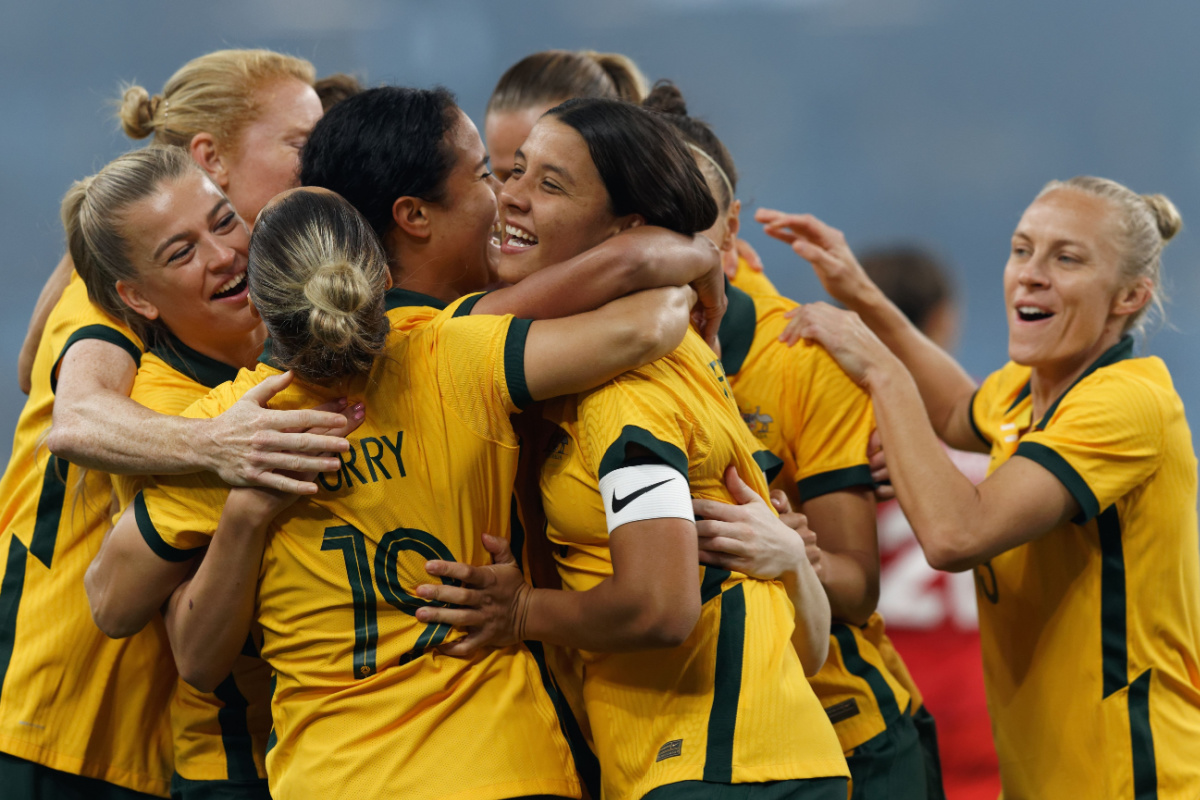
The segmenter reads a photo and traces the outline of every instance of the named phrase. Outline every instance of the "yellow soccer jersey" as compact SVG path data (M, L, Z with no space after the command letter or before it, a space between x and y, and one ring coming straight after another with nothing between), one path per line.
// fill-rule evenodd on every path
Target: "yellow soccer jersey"
M753 269L744 258L739 256L737 272L729 281L733 286L752 295L758 295L779 296L779 292L770 280L766 277L764 272Z
M58 365L70 345L92 338L120 345L137 362L143 349L136 335L89 303L84 283L74 275L47 321L34 364L32 390L16 427L11 458L0 487L4 501L0 543L0 751L65 772L102 780L131 789L166 796L171 772L171 745L167 708L176 678L164 628L157 620L135 636L119 641L108 639L93 623L83 579L108 527L112 492L108 474L92 470L84 472L49 453L43 443L51 424Z
M772 485L785 491L797 510L803 501L844 489L871 487L872 483L867 455L868 440L875 423L869 397L842 370L821 346L803 340L791 348L777 339L788 321L783 315L797 304L776 295L749 295L733 287L727 287L728 310L720 330L723 362L742 417L755 438L783 461L783 468ZM823 669L809 680L835 726L843 749L847 753L881 732L907 709L911 695L888 667L876 644L884 636L882 617L875 613L865 627L835 621L832 627L829 656Z
M604 800L635 800L657 786L688 780L740 783L848 775L847 768L831 726L806 679L790 641L796 613L782 585L705 567L701 574L702 615L689 639L678 648L632 653L579 653L583 702L599 761ZM731 502L723 478L730 463L764 497L767 485L728 389L720 363L697 335L691 331L674 353L580 396L547 402L544 414L563 430L541 472L541 485L550 541L559 546L559 567L565 589L583 592L612 574L605 510L599 490L599 479L625 463L627 445L639 445L688 477L693 496Z
M224 780L247 781L265 778L265 745L271 727L269 682L271 668L258 656L255 641L249 638L230 675L213 693L201 692L180 679L171 706L175 772L184 778L197 781ZM143 405L162 414L179 415L213 388L236 377L239 370L193 350L173 336L163 335L143 357L130 397ZM112 476L122 512L145 482L136 476Z
M1036 461L1061 481L1083 509L1075 519L976 568L982 657L995 742L1005 797L1192 798L1200 796L1200 618L1196 459L1183 407L1164 364L1158 358L1133 358L1133 341L1127 337L1101 356L1040 419L1033 419L1029 368L1010 363L987 379L972 401L972 422L983 440L991 445L992 471L1015 455Z
M271 403L278 408L306 408L338 396L366 402L367 420L353 435L341 471L320 477L321 492L284 510L271 528L260 574L256 615L263 632L262 654L274 670L272 710L274 729L268 747L267 770L274 799L375 796L384 788L398 797L485 800L542 794L578 797L581 790L536 658L523 646L489 651L467 659L443 656L431 648L456 636L448 627L418 623L414 611L427 602L414 595L416 585L430 581L423 564L431 558L490 564L481 534L507 535L517 443L507 416L531 402L524 382L524 344L530 322L509 317L454 317L463 305L457 302L424 324L416 324L404 297L389 292L389 304L407 327L394 331L370 374L328 390L294 384ZM214 531L228 490L207 475L160 478L142 492L139 524L145 537L167 553L204 546ZM264 364L221 387L187 411L188 415L215 416L277 369Z

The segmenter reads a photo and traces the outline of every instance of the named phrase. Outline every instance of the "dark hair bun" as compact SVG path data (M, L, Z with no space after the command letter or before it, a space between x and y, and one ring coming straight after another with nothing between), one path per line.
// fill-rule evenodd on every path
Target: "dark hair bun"
M667 80L659 80L655 85L642 104L645 108L666 114L684 117L688 116L687 105L681 92L676 85Z

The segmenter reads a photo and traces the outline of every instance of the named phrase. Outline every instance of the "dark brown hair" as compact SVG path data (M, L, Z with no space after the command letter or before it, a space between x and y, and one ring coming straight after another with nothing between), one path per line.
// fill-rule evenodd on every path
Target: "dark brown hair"
M501 76L488 102L486 113L521 110L536 106L552 105L575 97L600 97L626 100L640 104L648 89L646 80L634 62L625 55L590 51L549 50L532 54L518 61Z
M693 234L711 228L718 216L718 208L692 154L679 134L658 115L633 104L615 100L593 98L569 100L546 113L575 130L583 137L608 192L612 213L618 217L634 213L642 215L647 223L685 234Z
M688 108L680 90L671 81L659 80L641 105L661 114L665 120L679 131L687 142L700 149L714 163L707 165L711 168L715 165L723 174L716 174L714 183L720 187L723 195L729 194L720 198L722 208L727 208L734 201L738 179L738 174L731 155L707 122L688 115Z

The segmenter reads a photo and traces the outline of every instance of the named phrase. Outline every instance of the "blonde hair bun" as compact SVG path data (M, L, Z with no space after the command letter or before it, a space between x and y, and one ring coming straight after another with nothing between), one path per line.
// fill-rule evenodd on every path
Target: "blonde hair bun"
M330 349L340 350L349 346L357 334L359 326L357 315L363 307L373 299L372 286L361 269L346 261L325 263L314 271L304 287L304 295L311 305L309 316L310 331L316 340Z
M145 138L155 133L156 127L155 115L161 102L161 96L151 97L146 89L137 85L129 85L124 89L118 115L125 133L132 138L137 139Z
M1141 196L1152 212L1159 232L1164 242L1170 241L1183 228L1183 222L1180 214L1170 199L1161 194L1150 194Z

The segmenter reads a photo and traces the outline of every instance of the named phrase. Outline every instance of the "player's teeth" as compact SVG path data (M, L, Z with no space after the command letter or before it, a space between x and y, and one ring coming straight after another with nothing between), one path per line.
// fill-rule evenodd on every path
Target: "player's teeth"
M537 242L537 238L522 230L510 225L505 225L505 232L511 237L521 240L526 243L532 244ZM516 242L509 242L513 244L519 244ZM527 246L526 244L522 244L519 246Z

